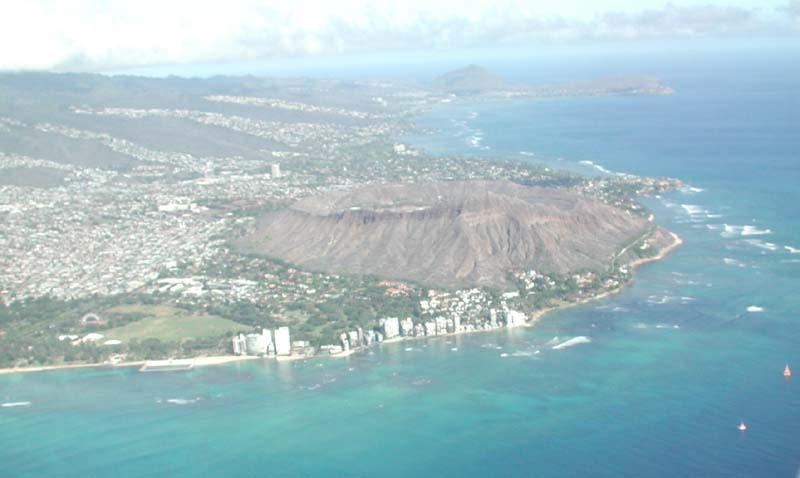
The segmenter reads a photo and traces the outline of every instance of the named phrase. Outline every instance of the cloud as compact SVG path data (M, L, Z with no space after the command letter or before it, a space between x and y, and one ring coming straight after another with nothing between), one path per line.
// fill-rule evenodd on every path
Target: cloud
M753 9L712 5L663 5L655 8L609 12L588 9L583 1L563 0L555 7L512 0L479 1L473 0L412 0L378 3L365 0L266 2L262 0L233 0L206 2L195 0L76 0L70 3L54 0L4 0L4 14L0 19L0 70L98 70L123 67L353 52L388 49L441 49L466 47L611 40L637 40L661 38L744 35L770 32L772 21ZM796 19L800 0L792 0L777 16Z
M792 19L796 21L800 21L800 0L791 0L786 4L777 8L778 12L782 13Z

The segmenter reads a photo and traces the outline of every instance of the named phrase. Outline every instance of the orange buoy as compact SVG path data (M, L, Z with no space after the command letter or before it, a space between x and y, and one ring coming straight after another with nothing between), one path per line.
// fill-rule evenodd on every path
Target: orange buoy
M783 374L785 378L786 376L787 378L791 376L791 370L788 364L785 367Z
M738 428L739 431L745 431L747 428L743 420L741 420L739 425Z

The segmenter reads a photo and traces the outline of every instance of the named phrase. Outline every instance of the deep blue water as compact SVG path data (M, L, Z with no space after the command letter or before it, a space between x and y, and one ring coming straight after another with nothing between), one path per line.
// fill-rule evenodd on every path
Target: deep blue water
M656 213L656 221L682 236L684 245L662 261L639 268L633 284L618 296L549 315L535 328L389 345L344 359L286 363L246 363L198 369L185 374L140 374L133 370L84 370L0 376L0 398L4 401L31 401L31 407L0 408L0 477L157 476L513 476L794 477L800 465L800 294L800 95L798 66L777 54L737 60L697 55L650 67L678 92L666 97L592 98L443 105L419 120L422 125L441 129L437 135L412 139L430 152L508 156L593 174L598 171L585 160L612 171L680 177L696 189L644 200ZM588 336L592 342L554 351L548 343L577 336ZM781 373L786 363L794 365L798 376L786 381ZM735 427L744 419L749 429L742 434ZM165 401L176 398L191 401L182 405ZM520 68L517 77L538 73Z

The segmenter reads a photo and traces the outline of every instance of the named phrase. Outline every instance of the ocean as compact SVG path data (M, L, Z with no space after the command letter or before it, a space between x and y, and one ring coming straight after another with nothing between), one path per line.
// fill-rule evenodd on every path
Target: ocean
M800 65L781 54L739 55L697 53L648 59L647 68L677 90L675 95L652 97L580 98L444 104L419 117L419 124L438 132L406 140L435 154L481 154L532 161L592 175L603 171L678 177L691 188L643 200L656 214L656 222L680 235L685 243L663 260L637 269L633 283L617 296L548 314L536 327L384 345L347 358L281 363L255 361L195 369L186 373L142 374L133 369L84 369L0 376L0 402L31 402L28 406L0 407L0 477L78 477L405 476L795 477L800 465L800 294L800 88ZM533 66L507 63L496 69L517 79L547 77ZM603 73L610 65L598 62L579 71ZM798 376L786 380L781 374L786 363L796 367ZM582 336L573 346L555 349L553 345ZM736 429L742 419L748 426L744 433Z

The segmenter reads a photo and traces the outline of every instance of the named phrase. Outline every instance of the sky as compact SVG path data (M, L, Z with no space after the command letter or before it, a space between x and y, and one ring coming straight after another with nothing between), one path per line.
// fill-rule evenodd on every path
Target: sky
M522 0L405 0L401 1L327 0L214 0L4 0L0 24L0 71L40 70L45 71L104 71L153 66L273 59L328 57L366 52L463 50L473 48L486 49L535 45L542 47L620 42L634 45L674 41L718 41L766 38L800 41L800 0L593 0L526 1Z

